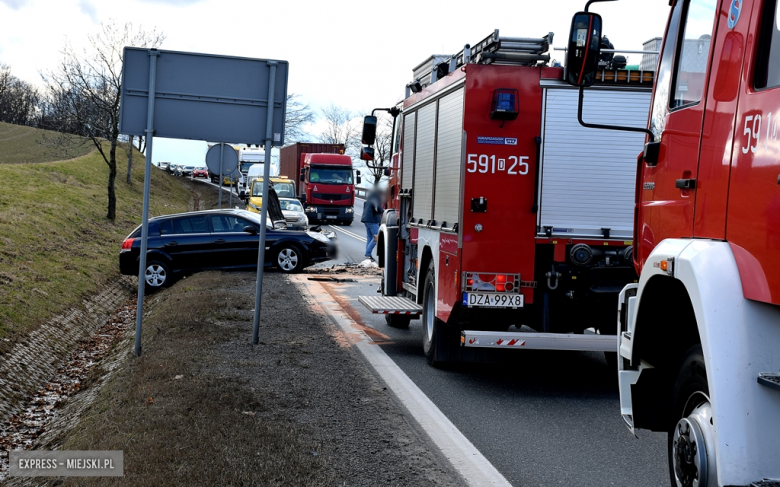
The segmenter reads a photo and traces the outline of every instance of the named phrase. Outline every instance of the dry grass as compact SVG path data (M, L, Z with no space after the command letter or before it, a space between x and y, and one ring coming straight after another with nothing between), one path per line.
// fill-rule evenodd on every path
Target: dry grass
M0 122L0 160L0 164L36 163L70 159L85 155L95 149L92 142L83 140L77 137L50 131L37 129L30 127Z
M81 297L94 292L107 281L118 277L118 254L121 241L140 223L143 183L143 157L137 152L134 157L133 184L129 186L124 180L128 159L121 149L118 153L117 218L113 223L106 219L108 168L98 153L94 152L73 160L32 164L9 164L3 166L3 188L0 194L0 338L16 339L49 317L78 302ZM155 169L152 181L151 214L156 215L186 211L191 196L189 191L173 178ZM10 343L0 340L0 352Z
M226 377L213 351L213 345L225 341L232 331L219 325L218 320L229 319L246 297L229 288L229 274L201 273L183 280L152 298L153 314L146 320L143 356L130 362L111 382L87 412L85 418L64 442L62 450L124 450L124 478L66 479L64 485L320 485L334 483L321 456L313 454L321 449L302 426L291 421L266 421L261 419L263 411L270 407L265 392L253 389L249 382L236 377Z

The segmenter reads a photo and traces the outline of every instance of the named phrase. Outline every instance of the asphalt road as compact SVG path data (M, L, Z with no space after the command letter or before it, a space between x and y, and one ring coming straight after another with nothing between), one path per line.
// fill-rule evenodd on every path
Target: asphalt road
M386 325L383 317L371 314L356 301L359 295L376 295L378 278L365 278L356 283L326 284L328 288L342 298L353 317L387 336L380 344L385 351L433 402L513 485L652 486L669 485L666 461L666 435L642 431L639 440L631 436L620 418L616 374L608 368L601 353L519 351L505 356L502 364L460 364L444 370L428 366L422 352L422 331L420 321L414 320L408 330L397 330ZM339 237L345 260L356 245L359 249L364 243L341 231ZM357 225L347 230L360 236Z

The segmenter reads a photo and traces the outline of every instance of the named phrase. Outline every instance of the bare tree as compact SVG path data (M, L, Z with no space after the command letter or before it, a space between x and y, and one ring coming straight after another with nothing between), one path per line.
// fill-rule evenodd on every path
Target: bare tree
M67 41L62 52L63 59L56 69L43 75L52 104L54 118L61 123L56 130L67 131L90 139L109 167L107 218L112 221L116 219L116 200L115 183L117 172L116 152L119 135L119 109L123 46L157 47L164 41L164 35L155 31L135 30L130 22L120 27L113 21L103 25L98 35L89 36L90 47L79 54ZM104 141L110 145L107 153L104 148Z
M320 142L331 144L344 144L348 153L354 155L359 151L361 146L360 142L361 128L355 120L355 115L350 111L342 107L331 104L331 105L321 110L326 126L319 136Z
M132 167L133 151L134 147L133 143L134 139L134 136L129 136L128 151L128 161L126 179L126 184L132 184Z
M37 89L32 85L20 79L13 75L9 66L0 63L0 121L14 124L36 126L38 121L38 107L41 98Z
M304 103L299 100L300 95L296 94L288 94L286 102L285 133L285 143L289 144L292 143L300 142L307 138L308 134L305 130L305 126L313 123L315 119L314 114L309 105Z

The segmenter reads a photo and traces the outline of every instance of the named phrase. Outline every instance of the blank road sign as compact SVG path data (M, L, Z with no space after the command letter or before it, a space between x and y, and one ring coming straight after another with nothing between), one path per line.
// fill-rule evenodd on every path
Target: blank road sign
M157 137L259 144L265 142L270 62L276 62L272 140L274 146L282 146L284 142L284 127L286 107L287 81L289 66L286 61L280 61L159 50L156 65L156 90L153 126ZM120 112L120 134L146 136L149 84L150 57L148 49L125 47Z
M236 170L238 165L238 156L236 151L231 145L225 145L224 149L219 145L213 145L207 152L205 161L210 172L217 174L220 174L220 159L222 159L221 164L221 174L228 176Z

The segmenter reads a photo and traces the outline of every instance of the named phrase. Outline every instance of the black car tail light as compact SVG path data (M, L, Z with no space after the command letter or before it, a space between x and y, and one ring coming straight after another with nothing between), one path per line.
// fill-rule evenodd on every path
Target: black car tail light
M128 238L123 241L121 248L121 250L130 250L132 247L133 243L135 239L133 238Z

